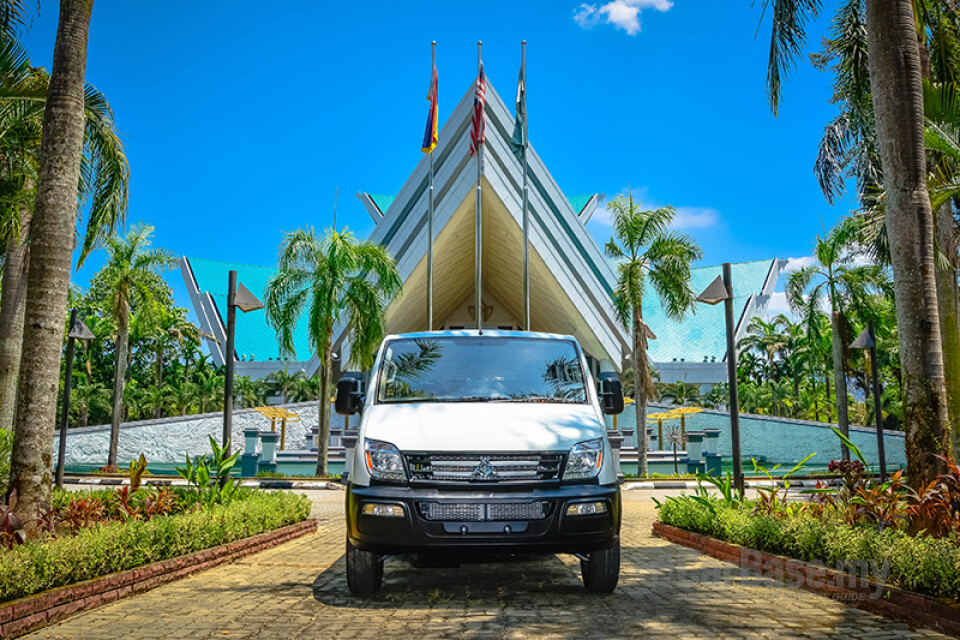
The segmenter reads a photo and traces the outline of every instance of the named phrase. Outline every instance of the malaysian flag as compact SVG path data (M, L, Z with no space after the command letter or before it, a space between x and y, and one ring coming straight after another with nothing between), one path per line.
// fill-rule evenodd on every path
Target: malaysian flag
M475 91L474 110L472 121L470 152L471 157L475 153L476 149L485 141L485 122L484 118L485 98L485 79L482 62L481 62Z

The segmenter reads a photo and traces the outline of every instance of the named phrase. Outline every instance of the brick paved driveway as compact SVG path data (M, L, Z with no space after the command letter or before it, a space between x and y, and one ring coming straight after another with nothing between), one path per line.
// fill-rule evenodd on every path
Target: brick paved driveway
M322 520L319 533L67 620L26 637L30 638L123 639L230 638L532 638L537 640L595 638L841 638L871 639L944 638L930 631L918 630L758 576L740 574L740 569L650 536L655 511L645 492L625 493L624 549L620 587L610 596L586 595L581 588L578 560L569 556L495 565L471 565L456 569L416 569L398 559L387 560L384 588L376 598L364 601L347 595L343 557L342 492L317 492L313 514Z

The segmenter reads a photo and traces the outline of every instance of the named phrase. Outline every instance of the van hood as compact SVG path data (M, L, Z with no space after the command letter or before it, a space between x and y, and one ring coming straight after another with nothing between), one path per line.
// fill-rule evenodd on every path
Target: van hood
M455 451L505 452L534 451L567 451L578 442L603 437L606 428L598 412L592 405L494 402L463 402L459 403L439 403L381 404L368 406L363 419L362 433L366 437L392 443L401 451L416 452Z

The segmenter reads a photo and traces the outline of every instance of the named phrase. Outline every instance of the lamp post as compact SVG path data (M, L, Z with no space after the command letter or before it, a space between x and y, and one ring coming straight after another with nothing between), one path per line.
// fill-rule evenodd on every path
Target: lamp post
M224 457L228 457L232 430L233 393L235 354L235 339L236 309L246 312L262 309L264 305L241 283L237 282L237 271L231 270L228 274L227 329L226 349L224 354L225 370L224 411L222 442L223 453Z
M727 366L729 393L729 400L734 476L734 484L741 498L745 491L741 455L737 377L737 354L735 342L735 335L733 301L734 297L732 281L732 269L730 263L723 263L722 270L722 276L718 276L697 298L698 302L714 305L724 301L727 350Z
M72 309L70 317L70 328L68 333L65 368L64 392L60 426L60 435L56 476L56 486L62 489L66 449L67 429L72 379L72 371L74 358L75 340L82 340L87 341L93 339L94 335L78 317L77 309Z
M849 349L863 349L868 350L871 363L871 372L875 414L878 452L878 460L881 478L881 483L886 481L886 467L882 420L880 388L878 366L876 354L876 341L873 321L869 319L867 328L850 345Z

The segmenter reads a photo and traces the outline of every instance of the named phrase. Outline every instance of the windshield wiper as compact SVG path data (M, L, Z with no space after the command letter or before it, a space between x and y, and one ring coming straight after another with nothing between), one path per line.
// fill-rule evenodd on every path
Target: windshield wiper
M511 399L501 397L479 396L462 396L445 400L451 402L503 402L508 401Z

